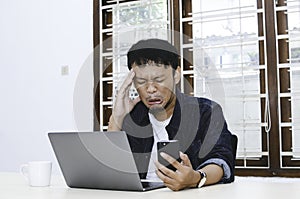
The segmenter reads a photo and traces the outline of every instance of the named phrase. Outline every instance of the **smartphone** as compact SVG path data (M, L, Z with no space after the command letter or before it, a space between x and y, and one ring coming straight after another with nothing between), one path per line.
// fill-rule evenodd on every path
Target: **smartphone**
M170 140L168 141L161 141L157 142L157 146L158 154L157 152L158 158L158 160L161 164L174 171L176 171L176 168L174 167L166 160L160 155L160 152L163 152L171 156L177 160L179 162L181 162L181 160L179 156L179 141L177 140Z
M129 91L129 97L132 101L133 100L139 96L139 95L136 89L133 85L132 83L130 90Z

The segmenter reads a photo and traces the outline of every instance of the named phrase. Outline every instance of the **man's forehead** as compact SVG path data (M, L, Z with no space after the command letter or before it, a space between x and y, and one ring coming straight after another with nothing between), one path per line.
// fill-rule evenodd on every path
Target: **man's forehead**
M143 66L145 67L140 66L136 66L132 68L135 72L136 76L136 78L141 78L150 77L152 78L163 77L163 76L171 74L173 69L171 68L173 67L167 67L167 68L163 66Z

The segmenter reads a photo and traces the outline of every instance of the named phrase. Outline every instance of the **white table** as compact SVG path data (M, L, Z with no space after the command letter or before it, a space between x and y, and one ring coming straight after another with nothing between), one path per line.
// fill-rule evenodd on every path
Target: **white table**
M236 182L229 184L223 184L204 187L197 189L190 189L177 192L174 192L166 188L144 192L114 191L104 190L76 189L68 188L65 183L62 177L58 176L52 176L51 186L47 187L32 187L28 186L25 180L19 173L0 173L0 199L70 199L98 199L102 198L131 199L139 198L144 199L189 199L193 198L220 199L245 199L249 198L258 199L281 199L288 198L295 199L300 198L300 179L263 178L258 178L252 177L248 178L244 177L236 177Z

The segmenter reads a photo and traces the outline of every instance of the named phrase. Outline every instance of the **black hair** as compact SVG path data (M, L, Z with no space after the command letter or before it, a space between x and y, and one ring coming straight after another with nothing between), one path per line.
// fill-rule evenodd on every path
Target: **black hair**
M132 66L134 63L138 65L143 65L151 61L158 64L162 64L166 66L170 64L175 71L179 65L179 56L177 51L175 47L167 41L166 40L156 39L148 39L146 40L141 40L132 46L129 50L127 54L127 62L129 70L131 70Z

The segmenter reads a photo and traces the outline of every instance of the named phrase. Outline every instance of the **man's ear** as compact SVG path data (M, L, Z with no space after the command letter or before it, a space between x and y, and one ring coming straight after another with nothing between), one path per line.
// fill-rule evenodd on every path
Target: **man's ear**
M181 77L181 69L179 65L175 71L174 76L175 85L176 83L177 85L180 81Z

